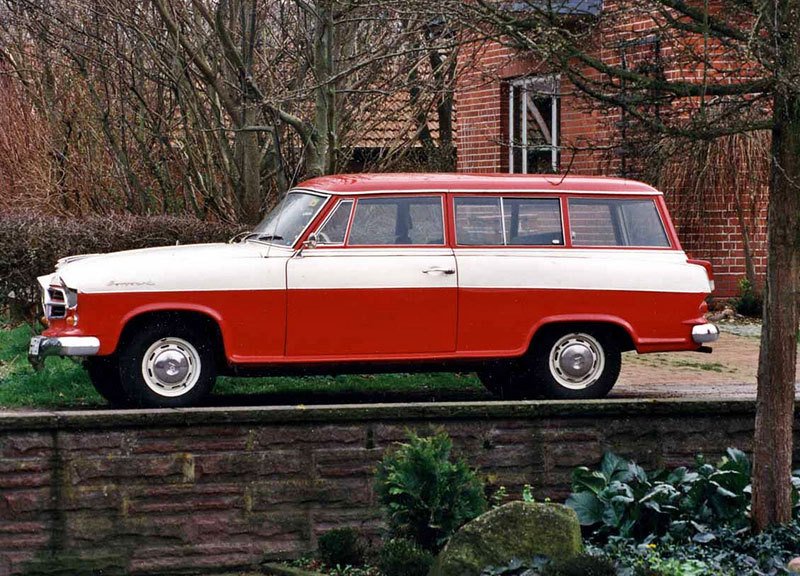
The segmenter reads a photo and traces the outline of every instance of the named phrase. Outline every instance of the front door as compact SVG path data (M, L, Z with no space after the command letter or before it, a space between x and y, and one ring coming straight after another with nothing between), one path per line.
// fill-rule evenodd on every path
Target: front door
M318 245L287 261L288 312L287 327L287 356L325 359L332 357L348 360L432 355L455 351L457 311L457 279L455 258L445 241L442 196L366 196L355 199L342 199L317 231Z

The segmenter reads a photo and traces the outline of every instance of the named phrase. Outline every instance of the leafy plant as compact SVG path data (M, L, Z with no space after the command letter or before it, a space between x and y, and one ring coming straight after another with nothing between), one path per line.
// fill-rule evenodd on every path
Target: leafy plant
M377 469L376 480L376 491L380 501L386 512L390 531L393 536L411 539L421 547L436 553L456 530L485 511L487 504L482 484L478 477L463 459L452 459L452 442L446 434L441 432L429 437L421 437L413 433L408 433L408 440L383 458Z
M542 572L542 576L616 576L618 573L616 565L608 556L583 553L569 558L559 560L555 560L546 566Z
M321 562L328 567L363 566L365 558L365 548L357 532L351 528L341 528L328 531L319 537L317 554Z
M582 553L565 559L552 560L544 556L536 556L529 560L512 559L509 563L503 566L491 566L482 570L481 576L617 576L618 572L616 565L613 560L601 553L595 554Z
M715 465L707 463L702 457L698 457L695 471L682 466L670 472L661 471L649 474L632 461L627 461L611 453L605 454L597 471L582 466L573 472L572 493L566 503L575 510L582 525L592 528L593 534L601 539L616 536L634 539L641 542L660 538L668 534L675 538L691 538L698 542L708 541L714 537L710 529L723 526L739 529L747 527L750 498L750 462L744 452L729 447L723 458Z
M405 539L392 539L385 543L379 554L378 561L378 566L383 576L426 576L433 562L433 555L412 541Z
M684 541L680 542L665 540L659 543L639 544L632 540L613 536L601 550L620 565L620 574L627 576L726 576L730 575L771 576L788 573L786 566L789 560L796 555L800 544L800 525L793 523L786 526L775 527L755 535L749 529L737 530L721 528L714 531L714 538L706 542Z
M753 317L761 317L763 308L763 298L755 289L751 282L746 278L742 278L739 282L739 297L735 300L734 305L736 312L744 316Z

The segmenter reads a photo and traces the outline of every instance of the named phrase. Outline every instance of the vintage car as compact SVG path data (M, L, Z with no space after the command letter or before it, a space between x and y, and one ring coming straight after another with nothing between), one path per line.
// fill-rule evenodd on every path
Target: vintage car
M688 259L680 246L661 193L642 183L614 178L515 175L367 174L323 177L307 181L290 191L257 227L233 243L177 246L63 258L54 273L40 278L47 329L30 342L30 360L36 365L49 355L82 356L95 388L113 404L159 407L192 406L209 394L218 374L356 373L386 371L476 371L487 388L501 398L587 399L605 397L619 376L622 352L706 351L719 332L704 317L713 283L710 263Z

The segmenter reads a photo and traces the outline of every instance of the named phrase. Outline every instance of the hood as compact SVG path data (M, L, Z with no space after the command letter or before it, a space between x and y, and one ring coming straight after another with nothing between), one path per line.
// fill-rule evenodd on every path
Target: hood
M141 249L103 254L92 254L68 257L59 260L56 275L61 278L66 286L85 293L132 291L172 291L244 288L258 288L264 286L264 267L255 265L254 261L264 260L267 256L286 257L291 254L292 250L251 242L232 244L208 244L173 246Z

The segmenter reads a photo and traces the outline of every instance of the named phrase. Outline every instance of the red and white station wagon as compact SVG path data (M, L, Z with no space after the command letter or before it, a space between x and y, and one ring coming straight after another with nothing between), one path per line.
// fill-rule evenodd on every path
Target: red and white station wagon
M61 259L55 273L40 278L48 330L31 340L30 359L36 364L49 354L83 356L93 384L114 405L183 406L197 403L210 392L218 374L342 373L393 370L476 370L487 387L501 398L600 398L608 393L618 377L622 351L652 352L702 350L718 337L718 329L703 318L713 283L708 262L690 260L682 250L660 192L642 183L610 178L493 175L390 174L330 176L306 181L290 192L255 229L234 243L178 246Z

